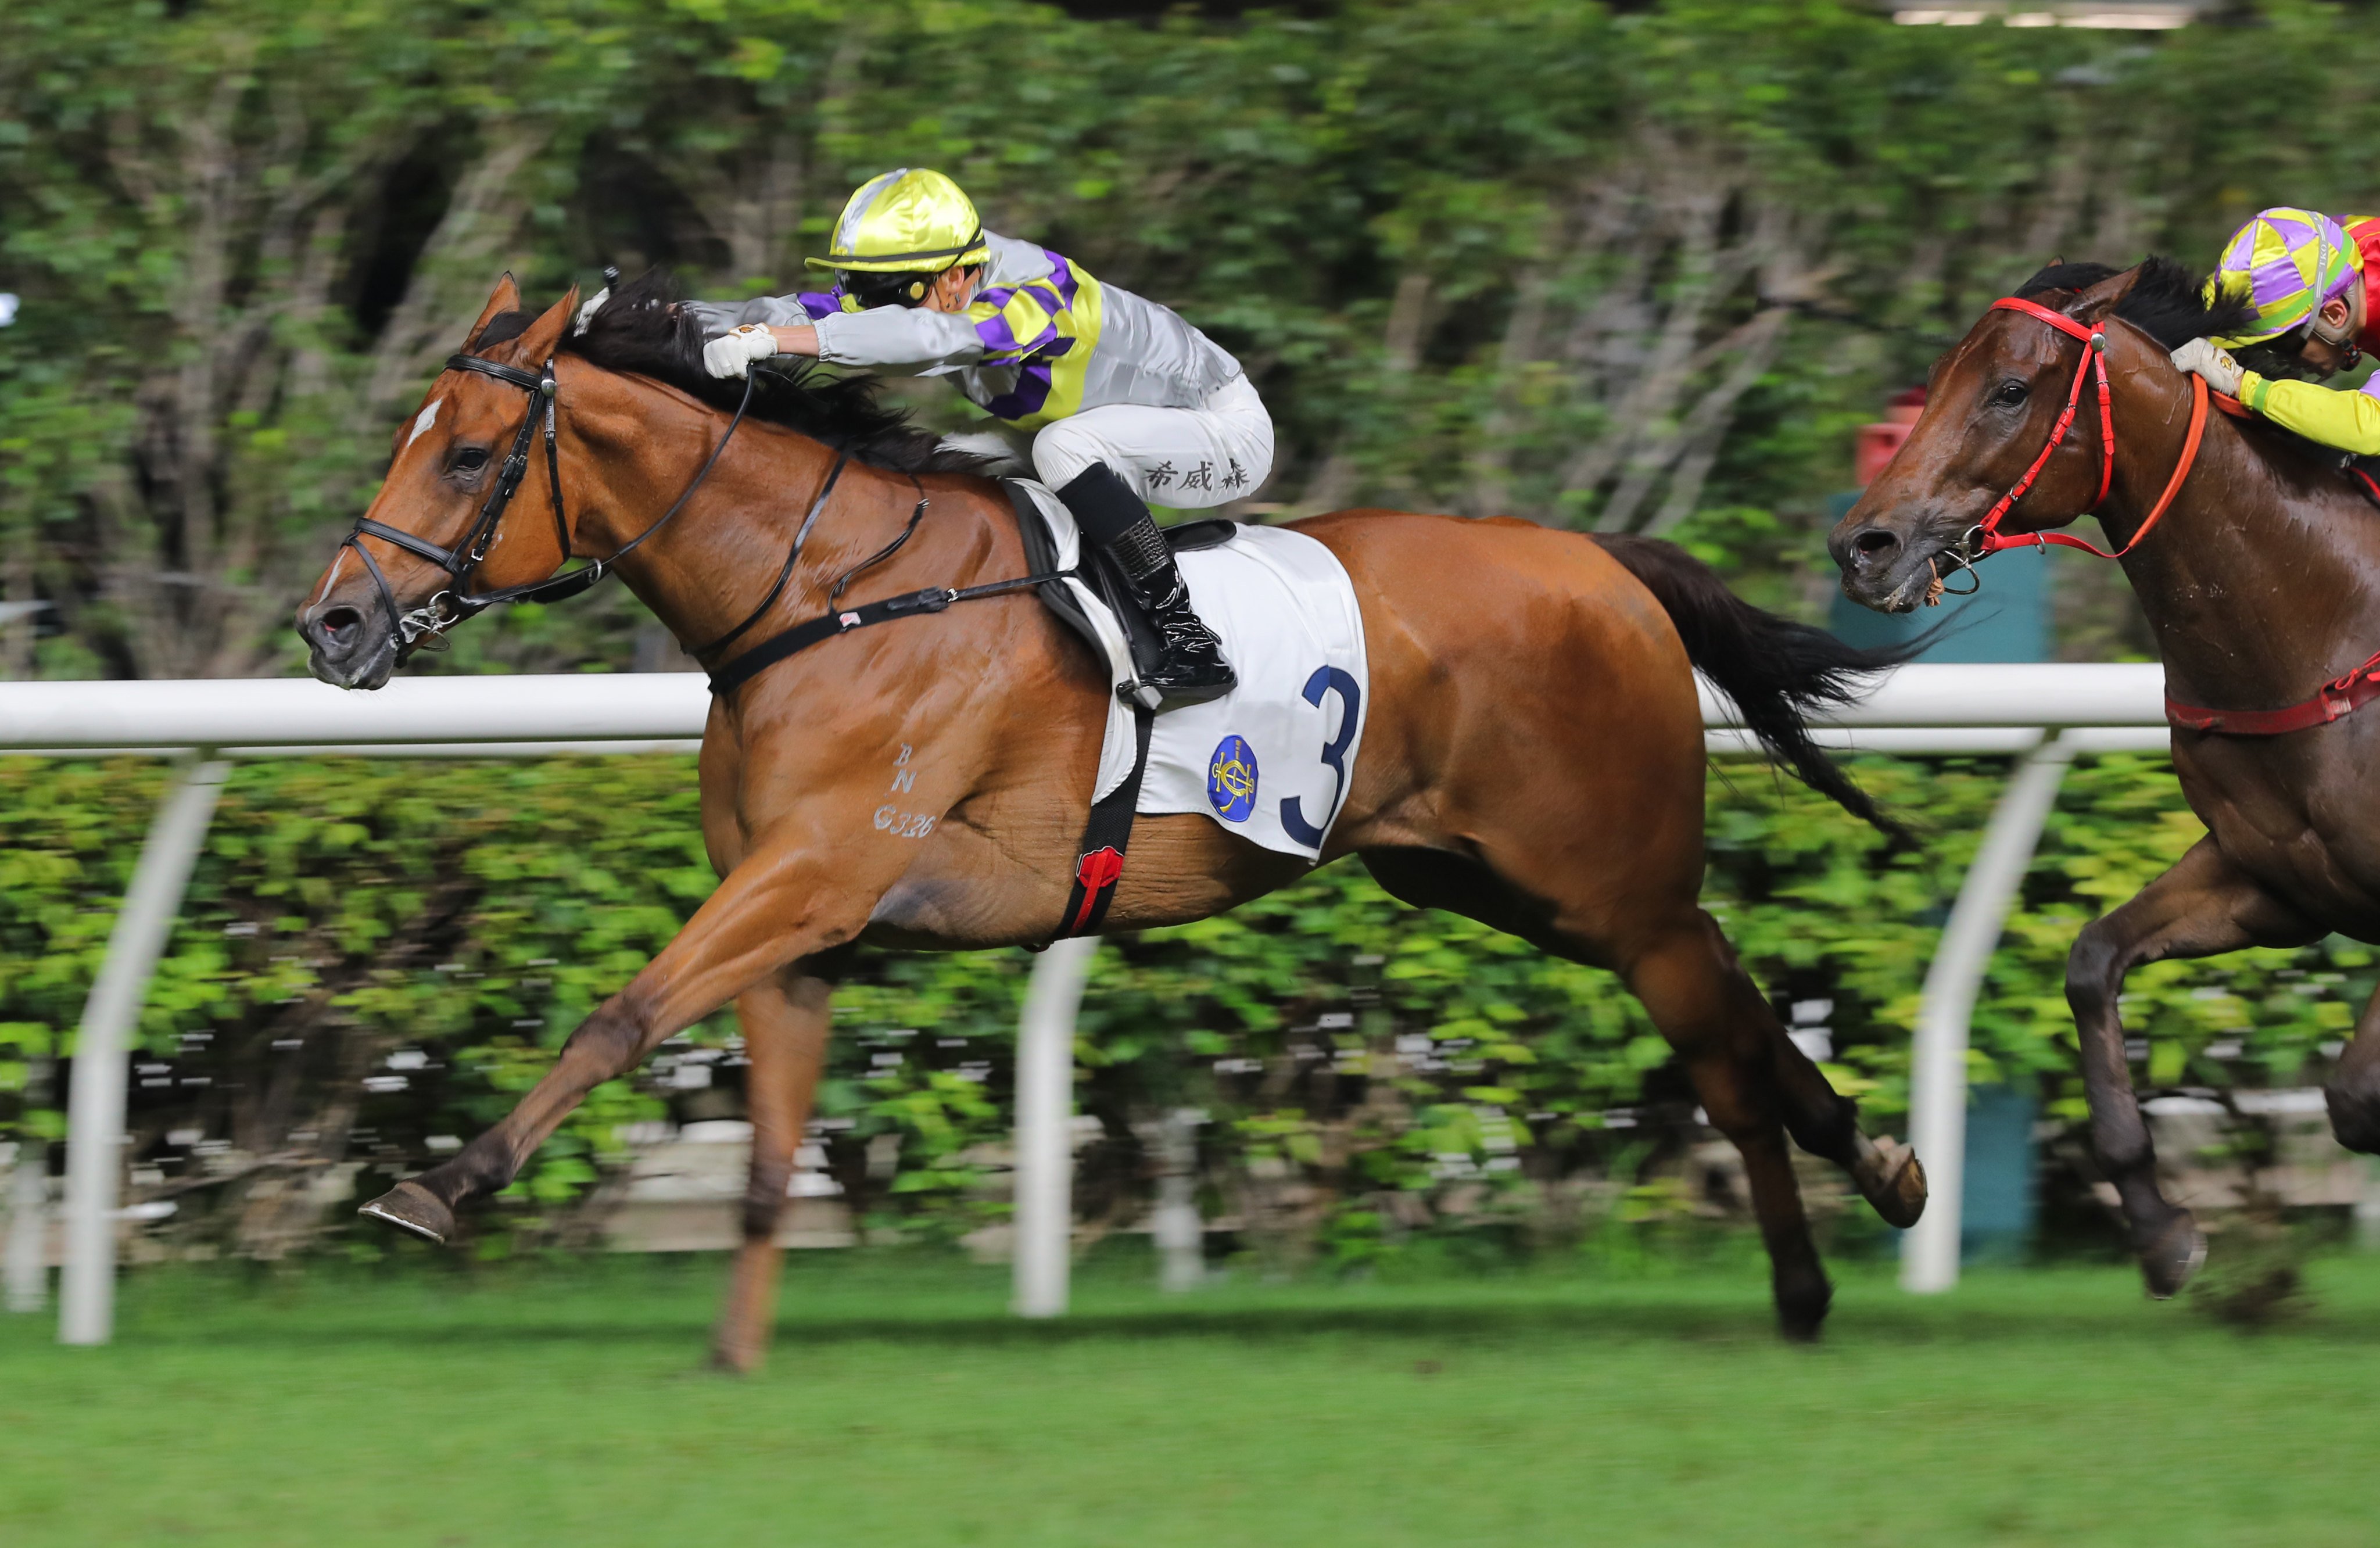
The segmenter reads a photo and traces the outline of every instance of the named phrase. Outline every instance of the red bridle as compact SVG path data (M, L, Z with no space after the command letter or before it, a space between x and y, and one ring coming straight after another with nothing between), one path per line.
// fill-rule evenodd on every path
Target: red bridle
M2095 378L2103 455L2100 486L2084 515L2095 510L2109 493L2117 451L2110 395L2105 361L2106 339L2102 326L2086 325L2051 309L2017 298L2004 298L1993 303L1993 310L2008 310L2029 315L2083 343L2083 354L2070 384L2067 400L2044 447L2022 477L1969 533L1962 558L1976 559L2006 548L2053 543L2084 551L2104 558L2119 559L2143 540L2172 504L2198 453L2210 396L2204 379L2192 374L2192 409L2184 445L2170 479L2157 502L2126 544L2111 553L2074 536L2048 530L2005 536L1998 530L1999 523L2028 491L2071 429L2081 405L2085 378Z
M1973 548L1951 555L1962 563L2029 541L2077 548L2106 558L2120 558L2143 539L2169 507L2194 462L2202 439L2211 394L2204 380L2192 373L2192 408L2184 446L2162 495L2129 541L2113 554L2058 531L2002 536L1998 524L2028 490L2068 433L2079 408L2085 375L2096 379L2103 450L2101 484L2091 507L2105 500L2111 485L2115 446L2103 331L2022 299L2009 298L1994 302L1994 309L2022 311L2084 343L2084 353L2070 387L2067 402L2045 446L2020 480L1970 532ZM2311 698L2279 709L2254 711L2218 710L2186 704L2166 696L2166 718L2176 727L2207 733L2252 737L2277 736L2329 724L2380 698L2380 653L2353 671L2326 684ZM2350 469L2378 500L2380 490L2361 469ZM2244 415L2246 411L2228 398L2219 399L2227 412Z

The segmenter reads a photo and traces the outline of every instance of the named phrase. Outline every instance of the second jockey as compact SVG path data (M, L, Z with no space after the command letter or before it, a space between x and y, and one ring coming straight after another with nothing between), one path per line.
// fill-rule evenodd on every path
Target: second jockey
M2354 368L2365 351L2380 351L2380 319L2374 319L2367 292L2380 280L2380 217L2333 218L2304 210L2282 207L2262 211L2228 241L2209 286L2209 300L2227 295L2250 303L2255 318L2249 327L2231 336L2190 341L2173 353L2174 362L2266 419L2321 445L2361 456L2380 455L2380 375L2355 390L2325 387L2319 380Z
M903 168L872 178L853 194L833 229L829 255L807 262L835 273L834 288L730 304L686 302L712 334L703 361L713 376L743 376L755 360L784 353L921 376L946 375L987 412L1033 433L1032 466L1075 516L1085 538L1112 557L1160 641L1161 659L1142 664L1138 690L1167 708L1216 699L1236 681L1215 637L1196 616L1172 555L1148 510L1151 499L1174 507L1215 506L1252 493L1269 472L1274 436L1269 414L1237 360L1170 309L1098 280L1068 258L1031 243L986 232L971 201L952 179L933 170Z

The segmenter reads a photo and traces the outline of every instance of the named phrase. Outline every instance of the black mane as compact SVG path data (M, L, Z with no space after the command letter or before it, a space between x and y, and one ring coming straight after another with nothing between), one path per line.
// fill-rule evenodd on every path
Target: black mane
M2252 320L2253 307L2246 299L2224 298L2210 305L2204 300L2205 276L2169 258L2152 255L2140 263L2135 282L2116 305L2113 314L2140 327L2169 351L2193 338L2220 336L2242 331ZM2043 268L2016 290L2019 298L2031 299L2047 293L2080 293L2123 272L2100 263L2058 262Z
M787 426L873 466L899 472L979 472L996 460L943 447L937 435L916 425L905 412L879 403L873 377L828 375L808 360L783 358L765 369L759 368L748 417ZM674 305L679 299L674 278L666 270L653 269L616 288L582 333L566 336L559 348L606 370L648 376L731 413L745 396L742 381L710 377L700 363L705 333L695 316ZM468 347L475 350L517 335L527 323L527 313L505 313L493 318Z

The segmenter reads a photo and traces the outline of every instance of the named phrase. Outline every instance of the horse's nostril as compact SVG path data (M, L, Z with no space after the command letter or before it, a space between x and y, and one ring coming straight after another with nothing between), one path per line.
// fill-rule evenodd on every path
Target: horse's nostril
M1896 535L1881 528L1870 528L1858 534L1853 542L1854 551L1862 559L1872 559L1879 557L1900 545L1900 540Z
M317 619L317 626L328 642L343 642L362 622L361 614L350 607L338 607L327 611Z

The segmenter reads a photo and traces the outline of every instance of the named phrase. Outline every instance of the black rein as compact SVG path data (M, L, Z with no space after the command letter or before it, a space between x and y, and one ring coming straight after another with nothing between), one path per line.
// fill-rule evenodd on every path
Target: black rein
M744 395L726 430L693 479L663 515L610 555L543 580L474 594L462 590L485 559L503 518L527 473L531 441L541 418L551 506L563 562L574 558L559 470L556 417L558 390L552 358L536 372L459 352L447 360L446 369L481 373L528 392L532 400L488 499L462 542L450 549L365 516L343 542L359 555L398 632L400 652L443 637L447 629L495 605L561 601L586 591L679 514L709 477L746 417L754 395L758 373L747 372ZM897 618L941 612L953 603L1025 591L1075 572L1058 571L963 588L932 588L814 617L748 650L709 676L713 695L725 694L775 664L838 633ZM441 567L453 582L419 609L401 612L384 574L360 539L373 536ZM812 528L833 493L851 454L841 447L795 534L775 581L758 606L733 628L693 652L708 655L738 639L762 618L782 595ZM904 530L889 545L840 577L829 596L831 606L857 574L893 555L914 533L930 503L920 489L918 502Z

